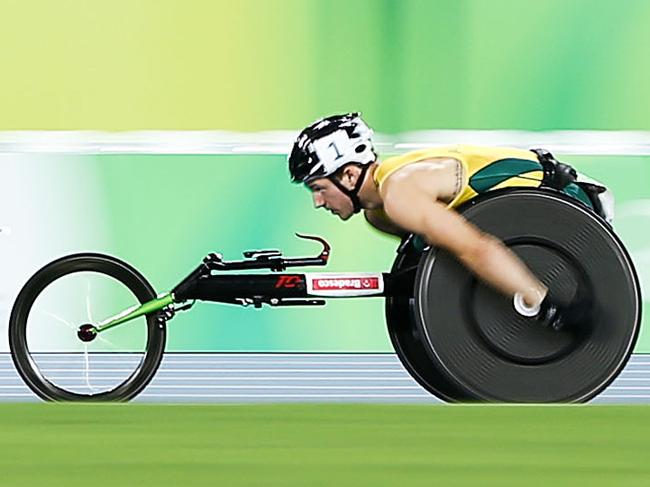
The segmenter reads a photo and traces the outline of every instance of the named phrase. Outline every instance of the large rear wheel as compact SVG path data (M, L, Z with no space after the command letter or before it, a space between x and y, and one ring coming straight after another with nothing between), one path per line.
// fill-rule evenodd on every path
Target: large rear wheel
M579 286L586 286L592 298L593 307L590 320L578 328L566 327L559 331L544 327L534 320L520 316L514 309L511 301L479 281L449 253L432 248L422 256L414 286L414 322L430 360L427 365L445 377L460 394L474 401L503 402L584 402L598 394L618 375L631 355L639 330L641 315L640 286L630 258L620 241L604 221L579 203L554 191L517 189L493 193L459 210L463 216L482 229L505 242L549 288L556 301L570 301Z

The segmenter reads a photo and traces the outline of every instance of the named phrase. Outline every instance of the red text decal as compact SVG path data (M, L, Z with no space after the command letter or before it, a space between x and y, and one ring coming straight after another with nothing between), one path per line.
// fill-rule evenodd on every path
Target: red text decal
M301 282L301 277L294 275L281 275L276 283L275 288L294 288L298 286Z

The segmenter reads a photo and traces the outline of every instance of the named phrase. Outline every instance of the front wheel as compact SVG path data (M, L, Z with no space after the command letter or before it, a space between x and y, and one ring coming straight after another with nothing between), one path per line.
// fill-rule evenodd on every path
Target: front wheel
M82 342L77 335L79 325L94 324L132 306L155 299L156 295L152 287L138 271L124 262L106 255L85 253L67 256L48 264L31 277L20 292L12 309L9 325L9 343L14 364L26 384L42 399L53 401L128 401L140 393L153 377L163 356L166 335L165 324L153 314L145 316L103 332L91 343Z

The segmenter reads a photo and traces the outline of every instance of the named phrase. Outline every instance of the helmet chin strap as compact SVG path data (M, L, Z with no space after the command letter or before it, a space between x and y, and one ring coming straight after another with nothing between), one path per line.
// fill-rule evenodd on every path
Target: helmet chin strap
M369 168L369 164L361 166L361 171L353 189L349 189L342 185L340 181L334 176L332 176L329 178L337 188L349 198L353 204L354 214L361 212L361 203L359 199L358 194L364 181L367 172Z

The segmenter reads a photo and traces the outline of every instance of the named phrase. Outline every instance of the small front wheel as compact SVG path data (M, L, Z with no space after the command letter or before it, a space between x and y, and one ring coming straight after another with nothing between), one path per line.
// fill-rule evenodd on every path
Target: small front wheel
M79 338L78 331L82 325L94 324L132 306L155 299L156 295L152 287L138 271L124 262L106 255L85 253L67 256L48 264L31 277L20 292L12 309L9 326L9 343L14 364L26 384L41 398L50 401L128 401L140 393L153 377L163 356L166 335L165 324L154 314L147 315L101 333L89 343Z

